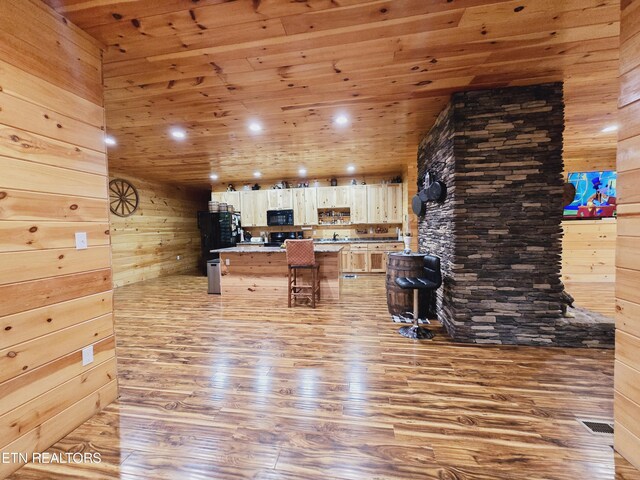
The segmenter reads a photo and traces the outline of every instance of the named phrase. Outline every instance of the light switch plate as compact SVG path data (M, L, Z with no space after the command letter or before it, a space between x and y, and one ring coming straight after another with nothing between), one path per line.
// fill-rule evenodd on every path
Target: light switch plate
M85 232L77 232L76 231L75 236L76 249L80 250L83 249L87 249L88 247L87 233Z
M82 349L82 365L85 366L94 362L94 354L93 345L88 346Z
M230 264L230 259L228 258L226 258L225 261L226 266L229 266Z

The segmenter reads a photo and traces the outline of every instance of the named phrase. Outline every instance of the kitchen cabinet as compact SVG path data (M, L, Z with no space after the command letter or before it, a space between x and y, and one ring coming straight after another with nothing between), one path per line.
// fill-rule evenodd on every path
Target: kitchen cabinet
M349 189L352 187L346 186L339 186L335 187L317 187L317 208L323 209L324 208L346 208L351 206L350 201L350 194Z
M404 244L399 242L395 243L382 243L370 244L368 245L369 257L369 266L371 272L386 272L388 261L388 256L390 253L402 251L404 248Z
M350 253L350 257L349 261L350 267L350 272L359 273L365 273L369 271L369 261L368 252L365 250L352 250Z
M354 273L365 273L369 271L368 253L367 248L367 244L363 243L351 243L349 250L349 257L348 262L349 270L347 271Z
M388 254L397 251L403 250L403 244L399 242L378 242L374 243L357 243L347 244L342 251L342 273L382 273L386 272Z
M241 201L240 192L236 191L226 191L224 192L212 192L211 197L211 201L217 201L221 203L225 203L234 206L235 211L241 211Z
M341 272L351 272L351 254L349 245L345 245L342 250L341 253Z
M303 226L310 225L318 225L318 216L317 195L316 188L311 187L309 188L301 188L293 190L293 198L294 224Z
M367 211L368 223L402 223L402 184L382 184L378 185L367 185Z
M318 208L331 208L333 201L333 187L316 187L317 195L317 204Z
M378 184L374 185L361 185L291 189L252 190L237 192L212 192L211 199L233 205L236 211L242 211L242 224L247 227L266 226L266 210L294 209L294 225L304 226L319 225L318 209L329 211L335 209L345 218L345 222L358 225L369 224L401 224L403 219L402 200L402 184ZM347 207L349 211L348 217L346 211Z
M368 264L369 272L376 273L382 273L386 272L386 263L387 257L386 252L382 251L368 251Z
M369 223L384 223L386 206L384 185L367 185L367 217Z
M258 227L267 226L267 218L266 214L267 208L267 191L258 190L256 191L246 191L240 192L241 196L241 222L243 227Z
M352 224L364 224L368 223L367 201L368 203L367 194L367 186L363 185L349 187L349 200L351 217L350 220Z
M274 210L293 209L293 198L292 189L273 189L265 191L267 196L267 210Z
M403 211L402 207L403 205L402 201L403 195L402 184L388 184L384 186L387 188L386 201L386 215L387 223L402 223L403 219Z
M373 223L381 223L382 217L384 210L382 207L381 198L382 200L382 185L367 185L367 214L368 222Z

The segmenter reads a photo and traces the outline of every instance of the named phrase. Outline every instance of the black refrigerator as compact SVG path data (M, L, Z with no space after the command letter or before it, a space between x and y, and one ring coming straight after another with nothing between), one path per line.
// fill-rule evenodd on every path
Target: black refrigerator
M208 260L219 258L219 253L210 253L210 250L232 247L236 246L240 235L240 217L239 213L232 213L226 212L212 213L203 211L199 211L197 215L198 225L201 235L201 260L200 267L203 274L206 275L206 265Z

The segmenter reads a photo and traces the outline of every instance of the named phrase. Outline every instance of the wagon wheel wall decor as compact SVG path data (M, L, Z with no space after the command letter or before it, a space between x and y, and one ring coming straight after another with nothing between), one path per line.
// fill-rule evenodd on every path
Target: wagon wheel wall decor
M133 214L137 209L139 205L139 196L135 187L129 182L123 179L114 179L109 182L110 198L110 209L113 214L122 217L127 217Z

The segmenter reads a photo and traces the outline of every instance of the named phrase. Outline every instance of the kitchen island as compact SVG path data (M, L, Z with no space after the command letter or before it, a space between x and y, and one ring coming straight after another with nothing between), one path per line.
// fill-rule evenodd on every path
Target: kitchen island
M261 298L268 297L281 299L286 306L288 279L288 270L285 249L277 247L249 246L241 246L230 248L211 250L220 254L222 275L221 280L221 295L241 295L247 298ZM316 260L320 265L319 272L320 276L321 302L325 300L336 300L340 298L341 251L344 247L340 245L332 245L316 244L314 248ZM310 278L310 271L298 275L304 282L308 282Z

